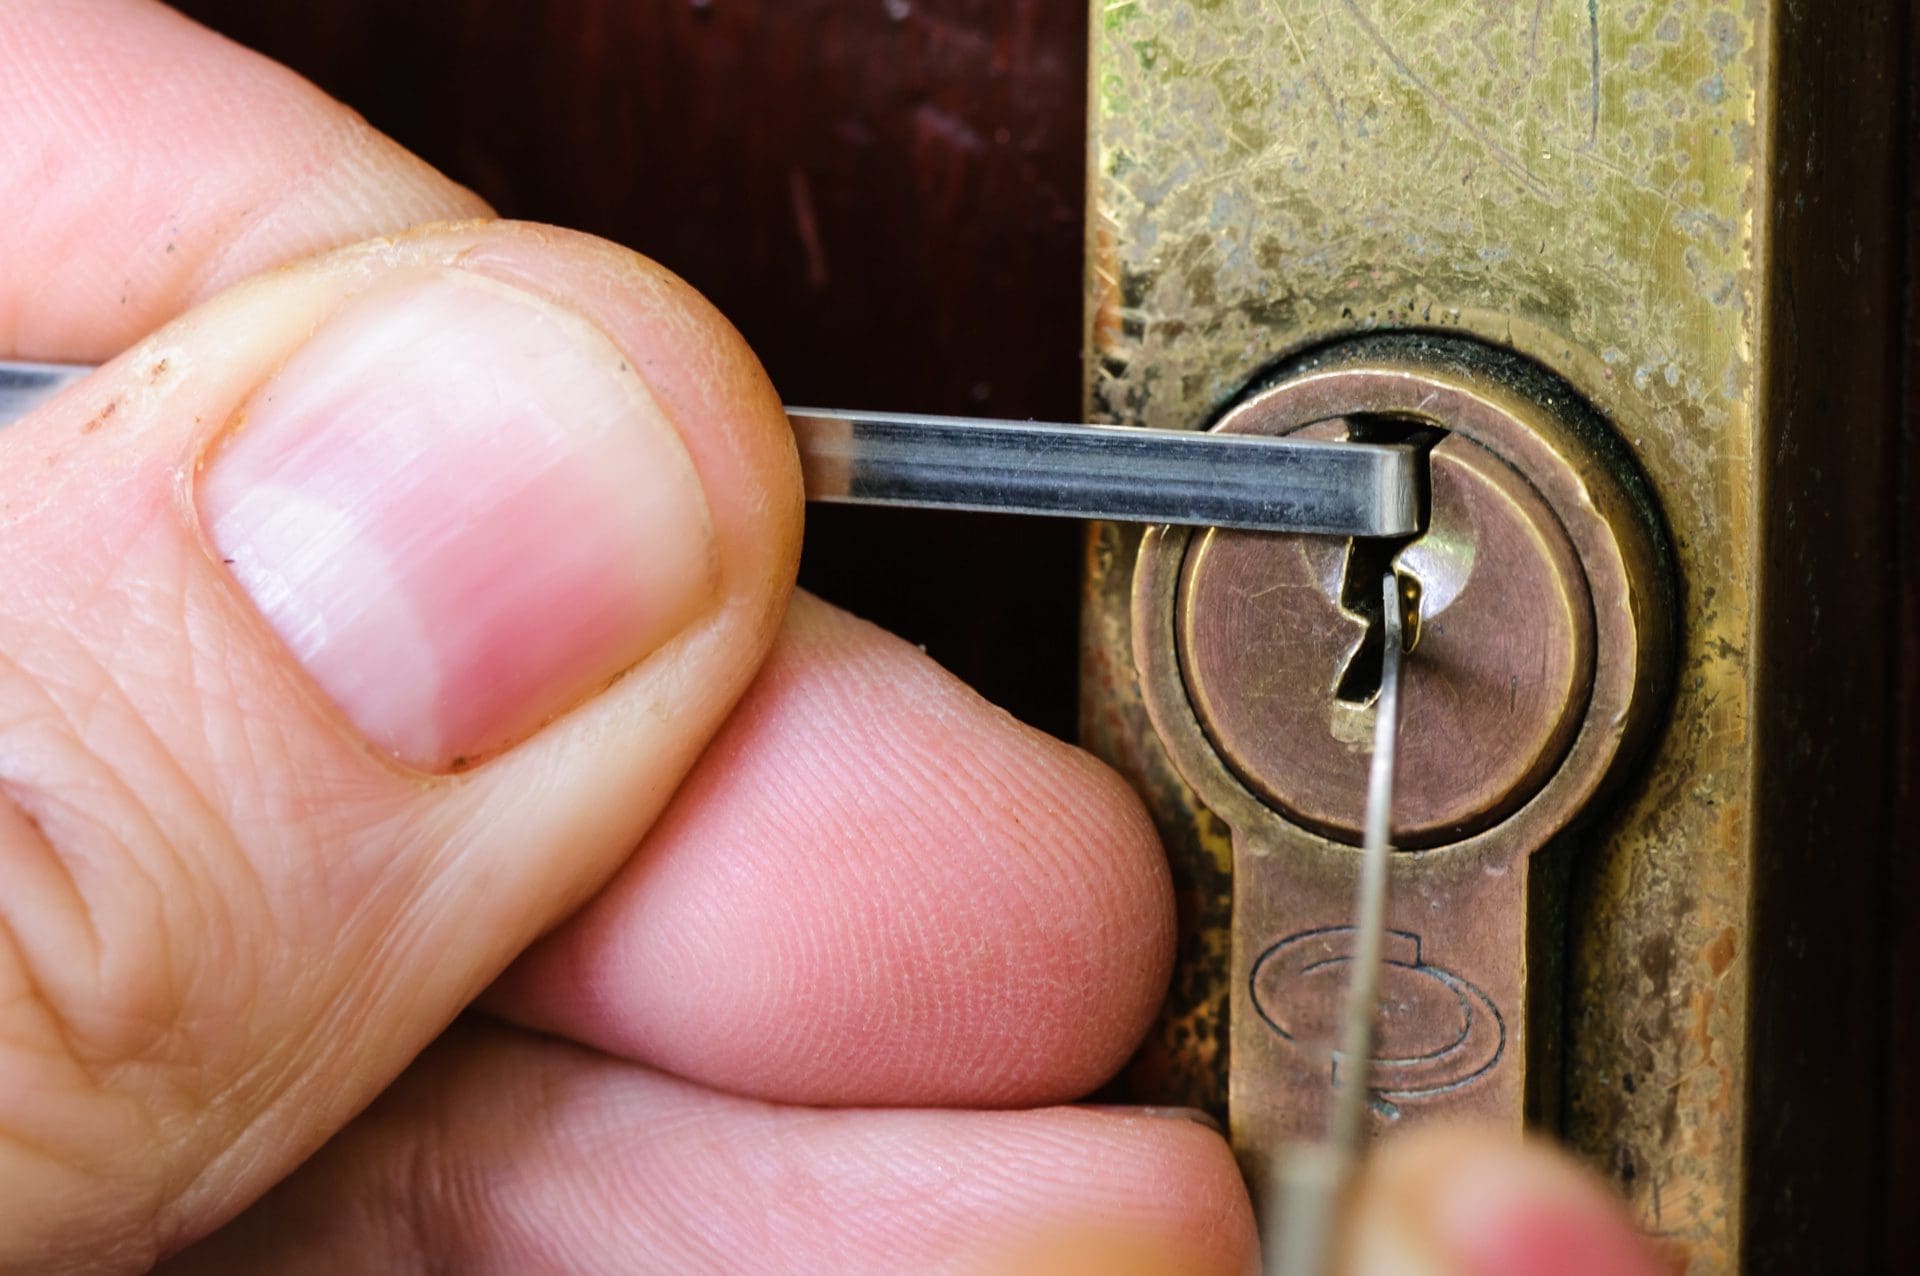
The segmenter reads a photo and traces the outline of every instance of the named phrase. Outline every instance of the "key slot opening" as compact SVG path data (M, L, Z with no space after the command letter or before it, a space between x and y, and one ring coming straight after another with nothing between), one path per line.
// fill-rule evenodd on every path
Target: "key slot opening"
M1448 432L1422 419L1356 414L1348 418L1348 439L1355 442L1402 444L1417 449L1416 486L1419 515L1416 530L1404 536L1354 538L1349 543L1343 571L1340 606L1365 624L1364 635L1340 674L1333 692L1341 702L1361 707L1373 703L1380 693L1385 651L1384 600L1378 582L1391 570L1399 584L1404 653L1412 651L1418 639L1421 582L1394 566L1400 552L1427 532L1430 509L1430 474L1426 457Z

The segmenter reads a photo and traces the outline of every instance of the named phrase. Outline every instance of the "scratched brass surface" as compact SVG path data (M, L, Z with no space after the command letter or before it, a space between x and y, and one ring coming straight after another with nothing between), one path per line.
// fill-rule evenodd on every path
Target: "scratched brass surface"
M1678 678L1669 721L1649 764L1576 857L1568 931L1563 1134L1619 1184L1689 1272L1782 1269L1815 1248L1847 1271L1871 1149L1844 1143L1871 1121L1854 1097L1806 1091L1843 1082L1874 1050L1844 1034L1848 1014L1870 1001L1865 965L1879 914L1835 879L1837 845L1873 855L1884 661L1871 636L1885 611L1860 560L1890 525L1874 468L1885 457L1886 323L1890 199L1893 3L1558 0L1433 4L1386 0L1094 0L1089 243L1089 402L1093 419L1181 429L1205 425L1264 365L1345 333L1401 327L1462 331L1515 347L1565 377L1613 422L1647 472L1671 527L1682 584ZM1168 1012L1131 1074L1139 1093L1224 1106L1230 845L1226 829L1182 784L1144 718L1126 627L1137 535L1103 526L1090 535L1083 677L1084 738L1148 793L1174 853L1185 935ZM1842 677L1819 680L1848 631L1865 637Z

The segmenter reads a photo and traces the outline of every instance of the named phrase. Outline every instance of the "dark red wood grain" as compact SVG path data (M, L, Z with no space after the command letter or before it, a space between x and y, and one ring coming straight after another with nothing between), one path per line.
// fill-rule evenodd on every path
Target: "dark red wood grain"
M299 70L509 215L568 225L624 243L670 266L712 298L756 347L788 403L1075 419L1078 412L1087 9L1058 0L305 0L186 0L181 9ZM1061 735L1074 725L1078 528L1070 524L815 509L802 580L822 593L920 642L991 697Z

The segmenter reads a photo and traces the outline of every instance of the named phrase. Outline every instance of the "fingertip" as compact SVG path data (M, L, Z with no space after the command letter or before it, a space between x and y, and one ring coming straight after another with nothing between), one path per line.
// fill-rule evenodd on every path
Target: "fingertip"
M1624 1276L1662 1276L1666 1270L1620 1200L1601 1179L1560 1150L1536 1141L1520 1141L1507 1132L1464 1125L1421 1130L1385 1144L1363 1180L1351 1219L1350 1270L1370 1276Z
M1127 1168L1102 1185L1104 1192L1046 1220L991 1239L977 1267L965 1269L980 1276L1251 1276L1258 1268L1258 1242L1253 1213L1241 1173L1228 1144L1210 1123L1151 1110L1083 1109L1031 1114L1033 1119L1087 1122L1075 1129L1085 1163Z

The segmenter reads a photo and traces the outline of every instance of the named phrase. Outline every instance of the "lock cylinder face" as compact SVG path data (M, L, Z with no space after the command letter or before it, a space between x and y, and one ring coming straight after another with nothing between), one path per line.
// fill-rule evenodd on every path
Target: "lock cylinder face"
M1399 577L1419 657L1408 665L1401 695L1409 728L1401 736L1394 837L1402 849L1444 844L1489 827L1531 798L1565 757L1588 703L1594 667L1595 622L1586 579L1570 540L1546 500L1493 450L1456 431L1431 435L1432 422L1422 420L1428 493L1425 527L1414 537L1376 544L1307 536L1276 538L1215 529L1194 539L1181 567L1175 622L1183 682L1207 736L1239 779L1288 818L1344 843L1360 843L1373 704L1379 683L1381 637L1375 584L1385 569ZM1224 432L1255 432L1286 419L1286 388L1256 393L1216 427ZM1314 438L1368 437L1402 422L1376 418L1317 423L1293 433Z

